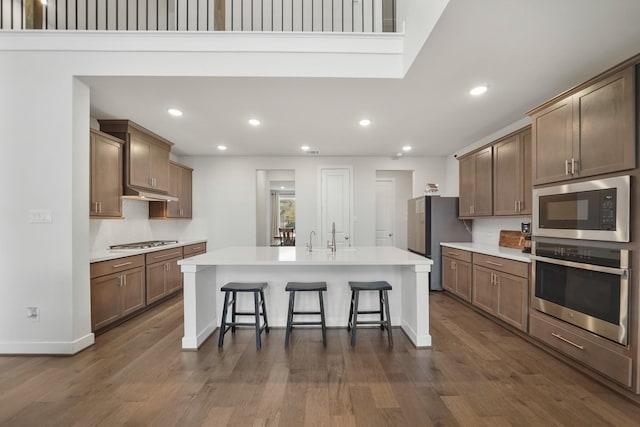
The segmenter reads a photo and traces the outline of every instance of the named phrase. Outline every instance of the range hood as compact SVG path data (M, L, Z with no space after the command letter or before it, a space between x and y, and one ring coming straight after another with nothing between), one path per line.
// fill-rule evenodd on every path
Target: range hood
M153 193L148 191L136 189L135 187L124 187L124 194L121 198L127 199L147 201L159 201L176 202L180 200L176 197L165 194Z

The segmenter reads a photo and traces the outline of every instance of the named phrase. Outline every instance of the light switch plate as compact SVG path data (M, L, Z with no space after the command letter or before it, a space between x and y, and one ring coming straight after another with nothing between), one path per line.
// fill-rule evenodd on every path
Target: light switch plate
M42 224L47 223L52 223L52 209L29 209L29 223L40 223Z

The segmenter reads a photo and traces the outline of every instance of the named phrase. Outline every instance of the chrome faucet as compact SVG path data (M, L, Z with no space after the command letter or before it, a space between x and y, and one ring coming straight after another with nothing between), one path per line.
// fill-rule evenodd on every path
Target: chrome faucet
M312 230L310 233L309 238L309 242L307 244L307 250L310 252L312 252L312 236L315 235L315 231Z
M336 252L336 248L335 229L335 222L333 222L332 225L332 239L330 243L328 241L327 246L332 249L331 250L332 252Z

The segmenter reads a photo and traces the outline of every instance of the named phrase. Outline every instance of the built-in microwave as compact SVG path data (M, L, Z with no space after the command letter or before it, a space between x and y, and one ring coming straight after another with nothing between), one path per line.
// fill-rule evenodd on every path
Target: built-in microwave
M628 175L535 189L533 191L533 236L539 236L621 242L629 242L630 179Z

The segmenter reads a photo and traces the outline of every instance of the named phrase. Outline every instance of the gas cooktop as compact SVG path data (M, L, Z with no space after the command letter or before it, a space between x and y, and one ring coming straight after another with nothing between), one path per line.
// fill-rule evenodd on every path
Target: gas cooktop
M111 250L131 250L151 248L167 245L173 244L177 244L179 242L176 240L152 240L154 241L149 241L129 243L116 245L113 245L108 248Z

